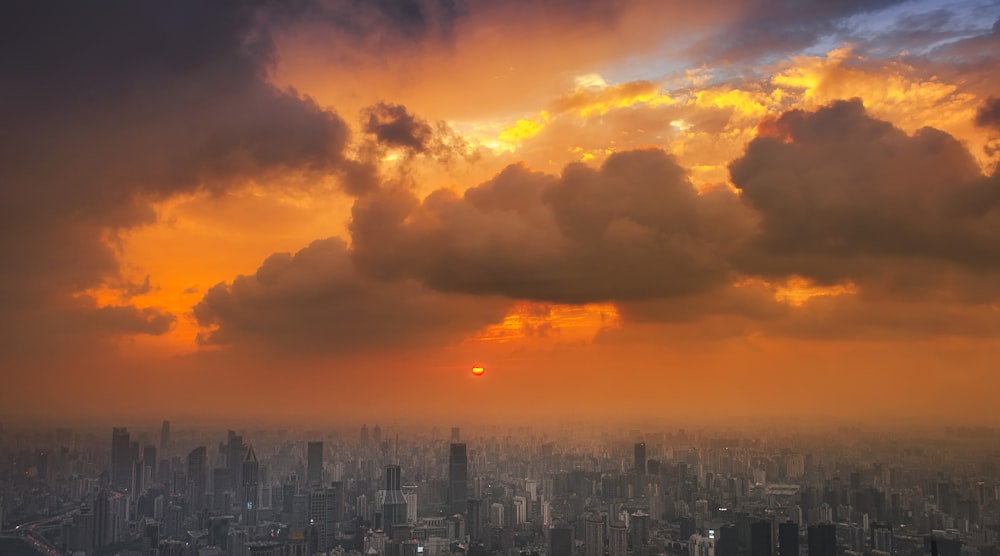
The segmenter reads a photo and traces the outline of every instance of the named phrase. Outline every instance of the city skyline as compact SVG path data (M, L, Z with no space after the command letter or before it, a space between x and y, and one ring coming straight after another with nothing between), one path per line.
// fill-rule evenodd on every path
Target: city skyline
M179 422L237 427L247 423L528 424L542 421L678 423L713 426L740 420L796 424L859 423L892 426L1000 424L994 401L1000 374L1000 4L976 0L844 2L470 1L334 2L319 3L152 2L135 4L10 2L0 6L0 238L0 420L12 426Z

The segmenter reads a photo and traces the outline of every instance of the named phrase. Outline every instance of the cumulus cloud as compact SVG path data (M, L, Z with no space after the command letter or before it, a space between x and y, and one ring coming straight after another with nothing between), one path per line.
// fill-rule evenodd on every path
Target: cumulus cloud
M6 262L0 285L4 298L4 346L30 345L28 334L45 335L59 327L25 329L26 310L45 314L64 305L70 295L120 279L114 236L121 231L155 220L151 202L202 188L219 191L239 182L289 172L317 175L350 172L342 154L349 130L339 117L292 90L280 90L267 83L267 73L275 59L266 12L252 4L184 2L164 4L100 2L96 4L64 4L55 9L36 3L5 4L0 9L0 119L5 123L0 139L0 179L10 190L0 208L0 258ZM160 333L163 326L139 328L141 332Z
M260 350L299 355L347 353L367 349L410 346L425 343L438 345L459 339L472 332L502 319L510 304L506 300L438 293L412 280L384 282L357 274L350 259L345 242L337 237L314 242L295 254L280 253L270 256L253 275L238 276L231 284L219 284L210 289L193 310L200 325L215 329L199 337L203 344L230 345L248 351Z
M704 291L730 279L729 259L753 226L752 217L729 191L721 189L699 194L675 159L660 149L621 152L611 156L598 168L572 163L558 176L534 172L521 165L510 165L493 179L459 195L449 190L437 190L421 202L409 191L393 190L357 201L351 224L353 258L365 272L383 278L413 277L441 291L480 294L498 294L513 298L570 303L679 296Z
M741 256L743 269L768 276L798 274L823 282L888 278L904 282L933 282L942 276L937 271L913 276L914 266L931 261L964 269L996 269L1000 247L997 205L971 203L970 199L990 199L996 190L997 180L983 177L974 159L958 141L946 133L927 127L910 135L867 114L860 100L835 102L814 112L794 110L761 125L760 136L749 144L745 154L730 165L731 177L743 200L761 215L761 234Z
M975 122L977 126L991 128L996 131L1000 131L1000 98L990 97L983 102L976 112Z

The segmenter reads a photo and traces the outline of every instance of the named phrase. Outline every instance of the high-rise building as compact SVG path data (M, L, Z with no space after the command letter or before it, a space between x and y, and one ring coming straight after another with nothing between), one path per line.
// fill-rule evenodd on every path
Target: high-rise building
M389 465L385 467L385 498L382 505L382 528L388 536L391 536L393 529L396 525L404 525L406 522L406 503L401 488L401 468L397 465Z
M635 444L634 449L634 471L639 474L646 474L646 446L645 442L640 442Z
M187 478L189 482L189 503L193 511L198 512L204 508L207 477L207 450L205 446L201 446L192 450L187 457Z
M253 527L257 525L257 519L259 487L259 464L252 446L250 446L241 465L241 474L243 499L242 510L244 518L244 524L249 527Z
M798 524L792 521L787 521L779 524L778 529L778 556L799 556L799 528Z
M697 534L693 534L688 541L688 556L716 556L716 540L710 536L708 537Z
M649 543L650 521L650 516L642 511L638 511L630 516L631 542L634 550L638 550L641 547Z
M451 427L451 437L450 442L454 444L460 442L460 427Z
M160 436L160 449L161 453L165 456L170 444L171 430L171 426L169 420L164 420L161 425Z
M238 491L243 483L241 472L242 472L242 462L247 451L245 446L242 441L242 436L238 435L233 431L229 429L227 440L227 463L230 473L230 481L229 488L234 491Z
M750 556L773 556L772 529L772 523L768 520L757 520L752 523L750 529Z
M417 496L418 486L413 483L407 483L402 486L402 491L405 502L406 502L407 512L406 522L410 524L415 524L417 520Z
M808 542L808 556L836 556L837 550L836 525L832 523L819 523L821 524L810 525L807 530Z
M573 532L572 528L564 525L558 525L549 529L549 545L548 556L573 556Z
M891 553L893 548L893 533L891 524L876 522L871 526L871 550Z
M308 485L318 485L322 482L323 462L323 442L309 442L307 445L307 470L306 479Z
M486 518L484 508L484 503L482 499L476 498L470 498L467 504L467 530L473 543L481 540Z
M608 536L608 552L609 556L627 556L628 542L628 531L625 522L618 520L611 523Z
M112 488L120 492L125 492L129 491L132 481L133 467L131 454L130 435L126 428L113 428L111 459L111 472L110 479Z
M604 553L605 537L605 521L602 515L594 514L589 517L585 523L584 556L602 556Z
M449 485L448 490L449 502L452 514L458 514L463 513L467 510L468 488L468 464L466 448L466 444L462 443L450 443L449 460Z
M309 523L315 528L317 535L317 551L325 552L334 546L338 523L342 514L343 495L341 490L335 487L327 487L315 486L309 492Z

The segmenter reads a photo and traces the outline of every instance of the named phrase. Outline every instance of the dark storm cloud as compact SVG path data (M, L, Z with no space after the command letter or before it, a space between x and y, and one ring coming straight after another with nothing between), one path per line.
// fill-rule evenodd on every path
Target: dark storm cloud
M1000 98L991 97L984 101L977 111L975 120L976 126L991 128L996 131L1000 131Z
M826 283L850 280L896 284L899 289L956 280L951 272L996 272L1000 267L1000 213L997 202L1000 179L984 177L966 149L949 134L930 128L920 129L912 136L867 114L859 100L837 102L813 112L794 110L761 125L760 136L749 144L744 155L730 165L731 177L743 200L760 214L760 234L740 256L743 270L770 276L802 275Z
M687 295L704 291L729 280L728 258L753 226L749 214L729 191L719 190L699 195L673 157L658 149L615 153L598 169L572 163L558 176L536 173L518 165L508 167L495 178L460 195L441 189L420 202L408 191L392 190L357 201L351 223L353 258L364 271L384 279L411 277L441 291L504 296L513 298L576 303L611 300L630 300Z
M360 41L369 46L390 46L397 43L425 40L446 40L451 39L455 24L466 14L467 6L463 0L333 0L318 2L307 0L269 4L268 11L271 19L295 22L308 21L321 23L333 27L338 33L353 41Z
M233 345L244 350L276 351L287 354L344 353L383 347L397 347L429 342L435 345L463 338L472 331L502 319L510 303L504 300L437 293L411 280L380 282L356 273L343 240L333 238L315 242L295 254L281 253L270 256L252 276L238 276L231 284L219 284L210 289L193 311L201 326L212 326L216 329L200 338L206 344Z
M35 328L20 326L28 311L54 315L75 292L119 280L117 258L111 240L119 231L154 220L150 202L201 188L219 191L243 179L263 179L286 170L309 174L350 173L342 153L348 130L342 119L293 91L276 89L265 80L275 56L267 25L269 14L257 4L229 2L11 2L0 5L0 177L6 194L0 210L0 259L5 261L0 283L3 300L3 345L16 348L32 343L27 336L47 334L45 322ZM138 332L161 333L164 326L132 327Z
M415 152L421 152L425 151L432 136L433 130L427 122L416 117L407 111L406 107L401 105L380 102L364 110L363 115L363 128L365 132L373 135L378 142L390 147L399 147L409 149Z

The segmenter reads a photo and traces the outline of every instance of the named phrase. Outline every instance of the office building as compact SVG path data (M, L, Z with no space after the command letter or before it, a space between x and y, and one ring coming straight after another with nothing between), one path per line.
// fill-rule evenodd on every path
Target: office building
M131 488L133 469L133 460L131 456L131 450L130 435L126 428L113 428L111 456L111 472L110 477L111 487L115 490L121 492L128 492Z
M627 556L628 542L628 531L625 522L619 520L611 523L608 533L608 556Z
M195 513L204 509L205 501L207 474L207 449L203 445L192 450L187 457L187 466L188 496L190 507Z
M397 465L389 465L385 467L385 496L382 506L382 528L390 538L395 525L406 525L406 503L401 488L401 468Z
M633 469L638 474L646 474L646 446L645 442L640 442L635 444L634 449L634 464Z
M603 516L595 514L587 518L585 525L584 550L584 556L603 556L605 543L605 521Z
M753 522L750 527L750 556L774 556L773 552L772 523L768 520L758 520Z
M837 556L837 549L836 526L832 523L819 523L821 524L810 525L807 530L807 534L808 556Z
M306 478L307 484L311 486L322 484L323 464L323 442L308 442L307 447L307 469Z
M798 524L792 521L787 521L779 524L778 529L778 556L799 556L799 529Z
M449 484L448 491L450 510L452 514L458 514L463 513L467 510L468 488L468 462L466 448L466 444L462 443L450 443L449 460Z

